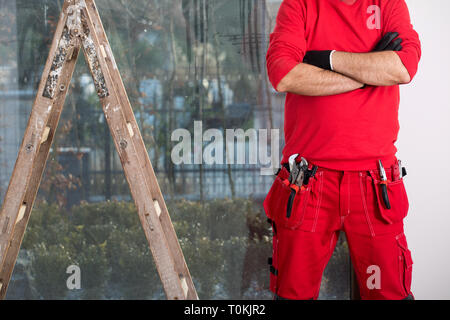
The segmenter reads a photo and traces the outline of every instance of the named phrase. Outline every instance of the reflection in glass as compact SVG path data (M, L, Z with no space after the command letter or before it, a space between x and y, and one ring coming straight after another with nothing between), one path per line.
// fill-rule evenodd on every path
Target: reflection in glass
M176 143L171 136L176 129L187 129L194 139L194 121L201 121L203 132L215 128L225 135L225 129L279 129L280 151L282 146L284 96L276 93L266 78L265 63L268 35L272 30L280 1L250 0L113 0L96 0L97 4L149 154L156 172L189 267L201 299L272 299L268 289L269 273L267 258L271 253L271 233L262 208L262 202L273 180L271 175L261 175L261 163L249 164L249 141L235 143L235 148L244 147L247 151L245 164L228 164L224 145L224 162L174 165L171 152ZM84 59L80 57L72 82L35 206L8 292L9 299L165 299L164 295L117 155ZM0 192L2 202L15 161L62 5L62 0L0 0ZM345 241L341 241L325 273L321 294L322 299L348 299L350 295L348 254ZM66 282L70 275L65 272L70 265L81 266L81 290L68 290ZM269 135L267 154L274 153Z

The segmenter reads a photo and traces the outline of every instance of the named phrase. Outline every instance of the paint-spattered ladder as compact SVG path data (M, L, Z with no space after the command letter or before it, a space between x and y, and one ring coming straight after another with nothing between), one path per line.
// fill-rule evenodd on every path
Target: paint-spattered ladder
M4 298L36 196L62 110L79 52L82 47L93 78L95 86L128 182L146 236L166 294L168 299L199 299L195 289L145 146L98 12L94 0L65 0L63 7L24 137L0 214L0 298Z

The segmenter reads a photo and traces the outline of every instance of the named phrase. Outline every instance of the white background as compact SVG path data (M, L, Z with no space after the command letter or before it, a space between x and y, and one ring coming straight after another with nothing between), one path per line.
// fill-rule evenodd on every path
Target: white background
M450 299L450 123L450 1L446 0L407 0L413 24L420 36L422 44L422 58L417 76L412 83L401 88L400 121L401 127L397 144L399 150L397 156L407 165L408 175L404 180L409 197L410 209L405 226L408 242L414 259L413 278L413 293L417 299Z

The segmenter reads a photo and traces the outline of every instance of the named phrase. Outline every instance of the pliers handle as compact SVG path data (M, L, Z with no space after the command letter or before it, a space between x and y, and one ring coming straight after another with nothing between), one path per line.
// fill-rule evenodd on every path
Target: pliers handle
M385 205L387 209L391 209L391 207L388 195L387 186L388 182L386 181L381 181L380 186L381 184L382 196L383 200Z
M391 209L391 207L388 195L387 187L388 181L387 177L386 172L382 164L381 160L378 160L378 164L380 173L381 181L380 183L382 192L382 197L384 202L387 209Z

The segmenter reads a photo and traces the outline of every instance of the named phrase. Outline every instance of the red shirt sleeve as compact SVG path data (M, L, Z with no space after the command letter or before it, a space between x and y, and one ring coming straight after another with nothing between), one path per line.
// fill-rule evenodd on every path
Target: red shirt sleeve
M303 61L306 48L305 32L304 9L301 0L284 0L280 6L276 20L276 25L274 30L270 37L270 41L268 51L266 57L267 67L269 79L275 89L276 89L280 81L298 64Z
M402 45L403 49L400 51L396 52L402 61L408 72L412 80L416 74L418 69L418 65L421 57L421 45L418 33L413 29L408 8L404 0L392 0L393 6L387 18L386 28L386 32L399 32L399 37L403 39Z

